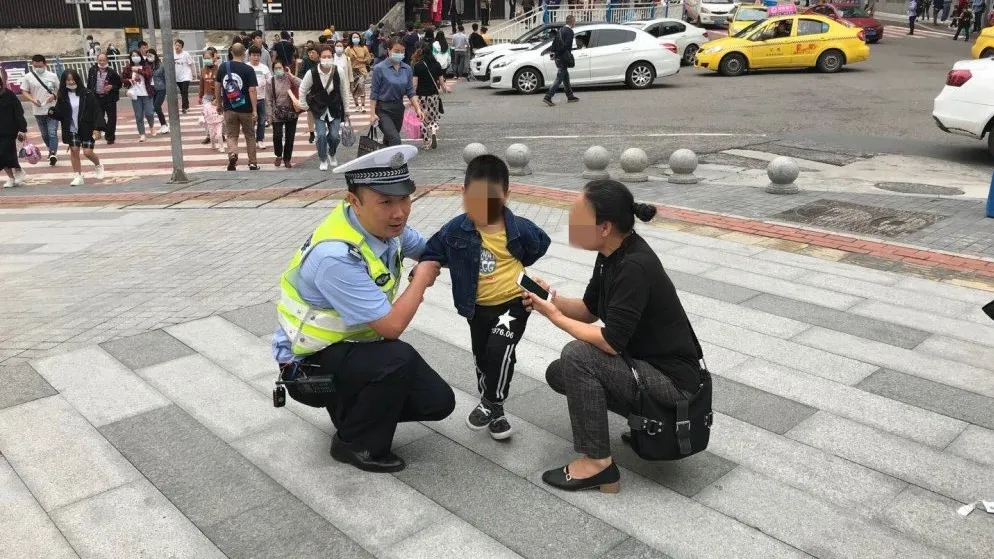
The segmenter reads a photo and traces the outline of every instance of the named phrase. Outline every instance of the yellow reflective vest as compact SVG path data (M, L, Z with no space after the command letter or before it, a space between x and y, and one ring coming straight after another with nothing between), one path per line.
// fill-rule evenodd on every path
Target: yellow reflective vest
M392 274L384 262L373 253L362 234L349 221L346 214L348 204L343 202L332 211L295 255L281 278L281 299L277 306L279 322L291 343L291 351L297 356L305 356L321 350L333 344L343 342L363 342L379 340L380 336L366 324L347 326L337 311L315 307L303 300L292 281L298 276L301 265L313 249L322 242L337 241L347 243L352 256L365 262L370 277L386 295L389 301L393 302L399 286L399 277ZM399 249L396 255L398 273L401 268L402 256Z

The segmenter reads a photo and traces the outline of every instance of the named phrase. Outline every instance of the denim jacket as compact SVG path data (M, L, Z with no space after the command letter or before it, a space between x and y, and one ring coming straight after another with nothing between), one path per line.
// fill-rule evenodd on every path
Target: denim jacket
M459 314L467 318L472 318L475 312L477 287L478 287L482 239L474 224L467 215L463 214L451 220L429 239L425 250L421 257L421 261L437 261L449 267L451 278L454 303ZM533 264L546 253L551 241L548 235L532 221L514 215L506 206L503 211L508 250L512 256L527 267Z

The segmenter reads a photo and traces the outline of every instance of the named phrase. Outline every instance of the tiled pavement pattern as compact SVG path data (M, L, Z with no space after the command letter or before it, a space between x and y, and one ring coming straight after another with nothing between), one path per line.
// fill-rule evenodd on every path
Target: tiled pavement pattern
M625 477L620 495L567 494L544 488L538 475L572 457L566 402L544 384L544 370L568 338L539 317L532 320L519 350L519 368L507 407L518 434L502 444L465 428L464 417L476 402L467 329L454 311L444 274L405 336L456 390L457 410L443 423L403 425L394 445L410 466L396 475L370 475L336 463L326 454L333 430L324 411L291 403L284 409L271 408L269 393L275 372L269 353L275 279L291 252L327 209L281 209L123 212L75 208L67 211L35 209L0 213L4 297L0 346L0 557L539 557L590 558L735 557L986 557L994 546L994 517L978 511L963 519L954 512L961 503L994 497L994 328L980 310L989 293L713 238L646 226L640 229L659 254L681 292L715 375L715 424L709 450L679 463L643 463L619 443L613 450ZM565 246L564 213L555 208L517 203L512 207L549 230L556 242L533 270L569 294L580 294L594 256ZM430 232L458 210L459 198L438 196L418 201L411 224ZM624 420L611 417L615 442Z

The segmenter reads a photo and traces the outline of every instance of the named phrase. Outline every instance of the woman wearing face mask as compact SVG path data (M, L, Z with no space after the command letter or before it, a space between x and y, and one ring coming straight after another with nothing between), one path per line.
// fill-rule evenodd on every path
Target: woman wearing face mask
M313 115L316 127L316 139L319 161L319 169L323 171L338 165L336 155L340 139L340 126L345 114L344 99L346 95L345 82L335 62L332 47L322 46L320 53L320 61L319 68L312 69L303 79L300 86L300 104L302 109L310 111Z
M383 133L385 145L401 145L400 129L402 129L405 109L403 99L407 97L419 118L424 119L424 114L414 88L413 77L413 69L403 61L405 54L405 46L399 38L391 38L387 44L390 57L374 66L370 99L372 116L370 126L379 126Z
M288 169L292 168L292 156L299 113L302 109L299 100L299 87L302 81L288 71L282 61L276 60L273 65L273 78L270 82L268 91L266 95L267 109L273 131L274 165L278 167L282 164Z
M169 133L169 128L162 108L166 98L166 83L165 67L162 65L161 60L155 49L149 49L145 59L152 65L153 73L152 75L154 88L153 107L154 112L158 119L160 124L159 130L151 134L155 136Z
M311 44L306 50L306 56L300 66L297 77L302 79L313 69L318 67L319 63L319 50L314 46L312 41L307 42ZM306 111L306 117L309 134L309 143L313 144L315 141L315 127L313 117L310 111Z
M7 76L5 71L0 67L0 168L6 172L8 179L3 186L7 188L23 185L26 177L19 164L17 142L25 139L27 132L27 125L23 108L19 99L7 86Z
M355 32L350 35L350 45L346 48L345 53L351 63L353 78L351 89L351 96L358 111L365 113L366 89L369 71L373 61L372 55L366 46L361 34Z
M345 54L345 46L343 41L339 40L333 44L334 51L334 55L333 59L341 77L343 78L343 89L342 94L345 107L350 107L352 103L352 86L354 82L354 78L352 66L350 59Z
M421 127L421 137L424 149L437 149L437 142L438 127L442 114L442 103L440 95L442 91L450 91L445 82L441 67L432 54L432 47L427 42L418 42L412 58L412 63L414 72L415 90L424 110L424 116Z
M211 143L211 136L208 124L206 109L207 105L213 105L215 74L217 67L217 59L218 57L216 49L212 47L208 47L203 53L203 66L200 71L198 94L198 101L202 108L202 116L205 122L205 130L207 134L205 138L201 143L206 145Z
M145 59L137 49L130 53L130 66L121 72L122 81L128 88L128 95L131 100L136 120L137 129L139 134L139 142L146 142L145 123L147 121L150 130L154 123L153 102L155 91L152 79L153 68Z
M95 177L99 180L104 179L104 169L94 151L94 132L103 130L105 125L99 103L94 93L86 88L85 84L75 70L66 70L62 74L55 107L56 118L60 121L62 128L62 141L70 147L71 163L75 176L69 186L80 186L84 184L81 167L80 150L95 166Z

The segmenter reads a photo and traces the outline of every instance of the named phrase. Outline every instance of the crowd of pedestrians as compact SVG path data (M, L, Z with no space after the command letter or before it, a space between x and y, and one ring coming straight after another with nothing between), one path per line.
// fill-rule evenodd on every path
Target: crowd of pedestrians
M329 25L318 39L297 46L290 31L282 31L273 45L266 44L262 31L235 35L225 53L209 46L203 53L200 67L181 39L174 42L175 81L179 92L179 108L184 115L190 111L190 85L196 82L204 137L201 143L228 155L228 170L238 169L240 140L244 138L249 170L260 169L258 150L267 150L266 131L271 129L274 166L290 168L301 117L307 122L308 142L316 145L320 170L336 167L343 123L351 130L350 113L370 113L371 126L381 130L383 145L400 145L407 100L421 122L420 137L423 149L437 149L446 93L452 93L445 79L472 78L468 62L474 50L488 45L487 29L474 23L468 35L461 21L461 3L453 2L451 37L434 25L419 31L412 23L396 33L388 33L382 24L371 24L367 30L344 33ZM68 70L59 75L51 71L43 54L32 57L30 71L19 84L24 98L30 105L50 166L57 166L60 141L68 147L73 171L72 186L84 185L81 156L94 163L94 178L103 179L103 169L95 152L97 140L113 146L118 140L117 104L125 94L132 106L139 143L170 132L163 106L166 98L167 74L163 57L144 41L124 56L112 43L102 52L98 42L90 40L87 56L92 65L83 77ZM22 114L0 114L0 162L8 172L7 187L23 184L23 173L17 165L17 151L28 132L19 126ZM0 86L0 108L9 96L5 79Z

